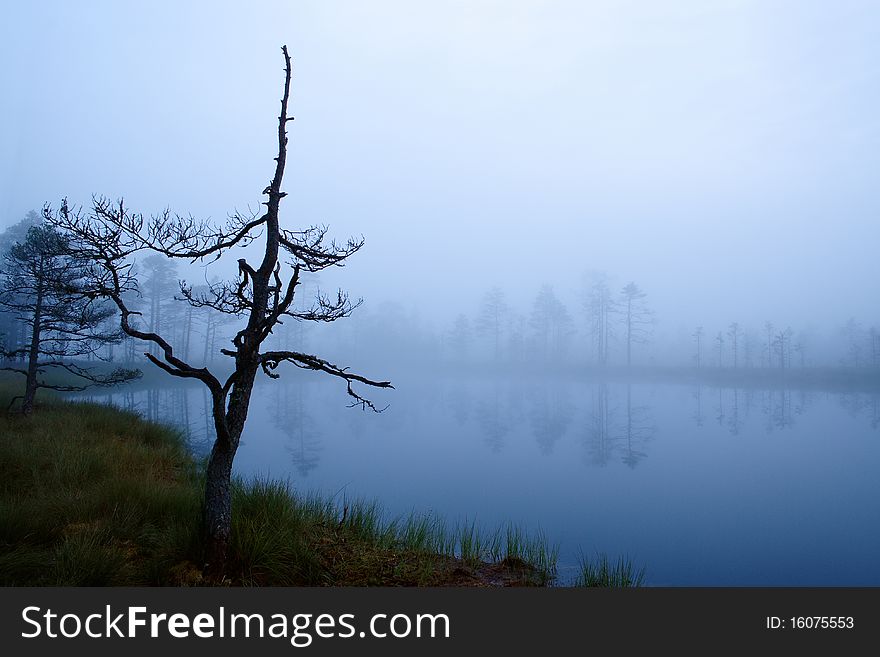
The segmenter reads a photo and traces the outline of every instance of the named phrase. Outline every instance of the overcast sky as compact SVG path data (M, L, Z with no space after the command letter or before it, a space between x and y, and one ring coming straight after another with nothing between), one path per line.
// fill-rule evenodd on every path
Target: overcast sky
M281 44L287 44L294 59L293 115L283 215L287 227L325 222L338 237L363 233L368 243L341 275L331 277L371 303L392 299L419 306L428 318L473 310L482 291L496 283L525 303L543 282L553 283L573 306L585 270L607 270L619 285L633 279L645 289L667 325L774 320L779 324L840 323L851 315L878 322L880 211L880 3L869 1L606 1L598 2L73 2L6 3L0 34L0 225L9 225L45 202L87 203L93 193L125 198L131 206L149 213L165 208L219 219L235 208L256 207L270 177L282 76Z

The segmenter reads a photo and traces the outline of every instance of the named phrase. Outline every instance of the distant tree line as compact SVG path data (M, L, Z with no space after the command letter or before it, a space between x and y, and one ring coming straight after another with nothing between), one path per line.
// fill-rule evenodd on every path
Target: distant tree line
M738 322L732 322L723 330L719 330L714 339L714 360L706 361L705 330L703 326L697 326L692 334L694 352L691 359L697 368L711 366L721 368L756 368L779 369L805 368L817 364L812 354L809 335L806 331L797 332L788 325L784 328L778 327L768 320L759 328L748 330ZM837 342L840 355L836 364L843 367L858 368L880 368L880 329L874 325L866 329L854 318L850 318L837 332L838 338Z
M555 365L577 362L599 368L644 365L660 353L666 363L705 368L760 368L784 370L826 365L854 368L880 368L880 327L849 319L832 336L821 339L811 332L767 321L757 326L735 320L715 329L700 325L684 333L678 342L654 337L655 317L646 292L634 281L616 285L604 271L585 275L578 303L567 303L550 283L539 284L530 303L518 307L500 286L483 291L474 310L456 314L450 323L437 329L414 309L392 301L365 308L354 321L314 334L308 322L295 319L276 326L266 342L277 350L305 350L318 346L361 362L444 360L452 364L478 363ZM182 359L205 366L215 363L235 332L229 314L212 312L209 306L188 304L181 294L181 282L196 299L210 294L219 280L177 260L155 254L133 260L132 273L140 282L137 294L124 293L125 301L146 331L169 336ZM9 290L0 306L0 353L7 368L23 370L33 332L22 308L14 307L15 290ZM91 341L83 353L64 352L67 361L125 366L138 362L144 351L159 357L159 345L117 332L113 339ZM0 235L0 259L17 244L26 242L29 229L44 225L41 215L31 212ZM302 272L295 304L299 314L308 315L304 300L322 295L318 272ZM9 270L0 276L9 283ZM654 352L646 349L653 342Z
M540 286L528 309L513 308L501 287L494 287L483 293L476 314L459 313L443 336L445 354L452 362L465 362L472 358L495 362L563 363L571 360L575 353L587 351L592 364L602 367L610 365L613 345L619 348L621 364L632 365L637 347L649 342L654 324L654 314L647 304L647 294L634 282L627 283L617 293L613 293L607 274L598 273L589 275L584 285L579 316L573 315L556 293L552 285L545 283Z

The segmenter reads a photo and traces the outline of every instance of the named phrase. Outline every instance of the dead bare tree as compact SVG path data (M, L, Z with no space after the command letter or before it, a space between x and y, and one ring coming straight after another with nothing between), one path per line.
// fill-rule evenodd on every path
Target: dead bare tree
M695 340L696 344L696 353L695 357L696 363L698 370L701 366L702 354L702 339L704 335L704 330L702 326L697 326L692 336Z
M288 103L291 83L291 62L286 45L282 47L285 75L277 132L278 148L273 178L262 192L268 197L263 214L233 214L224 226L164 212L149 218L130 211L123 203L95 197L89 212L71 209L65 201L56 214L46 207L45 218L71 237L80 252L90 258L92 294L113 299L121 314L121 328L129 336L158 346L159 354L145 353L147 359L172 376L199 380L210 390L213 422L216 435L207 467L203 513L206 573L220 575L226 560L231 528L231 479L232 465L246 421L255 378L260 370L271 378L278 378L277 367L284 361L302 369L319 371L344 380L353 405L380 411L352 387L356 383L382 388L394 387L387 381L373 381L311 354L294 351L260 351L263 343L282 320L329 322L348 316L356 306L341 289L333 298L319 293L312 306L296 308L294 298L301 274L341 265L363 246L363 239L350 239L342 245L327 239L327 227L313 226L297 232L280 228L279 206L286 193L281 189L287 154ZM261 263L255 268L244 258L238 259L238 280L214 282L199 294L184 281L180 282L181 297L197 308L204 308L240 318L245 323L231 341L234 348L219 351L234 361L234 370L223 382L206 367L195 367L184 361L160 334L138 327L137 314L126 303L127 294L138 289L130 257L143 250L193 262L217 260L229 249L248 245L259 239L265 240ZM282 252L288 255L289 278L284 282L279 256Z
M630 282L621 290L619 304L621 319L623 326L626 345L626 366L631 367L632 344L647 342L653 322L653 312L646 305L644 299L648 296L634 282Z
M733 359L733 367L738 368L738 357L739 351L738 346L739 340L742 336L742 331L738 322L731 322L729 326L727 335L730 337L731 343L731 348Z

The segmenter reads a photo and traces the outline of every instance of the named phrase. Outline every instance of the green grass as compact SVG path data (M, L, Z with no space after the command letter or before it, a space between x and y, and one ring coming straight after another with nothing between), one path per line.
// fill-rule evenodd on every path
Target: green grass
M532 537L513 527L484 533L473 522L451 527L438 516L414 514L390 519L377 503L359 500L338 503L321 497L299 495L288 482L262 480L234 482L232 539L225 577L219 581L204 581L199 563L202 548L199 524L204 469L192 460L177 432L118 409L92 404L66 403L43 396L32 418L0 411L0 585L403 585L548 585L556 578L556 551L542 536ZM0 406L12 396L9 386L0 391Z
M192 518L198 518L200 498L197 473L179 438L168 429L141 421L137 416L107 407L73 404L57 404L39 408L32 418L3 413L0 422L0 583L43 585L100 585L160 583L160 574L197 543Z
M637 569L631 560L625 557L619 557L613 564L607 554L599 553L593 561L582 555L580 562L580 571L573 585L580 587L612 587L621 588L642 586L644 579L644 568Z

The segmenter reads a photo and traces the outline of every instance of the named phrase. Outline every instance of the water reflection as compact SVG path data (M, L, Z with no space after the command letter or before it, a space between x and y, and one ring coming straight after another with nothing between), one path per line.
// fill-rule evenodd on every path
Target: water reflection
M633 405L632 400L632 384L626 384L626 415L624 451L622 461L632 469L647 455L642 449L651 439L656 431L656 427L653 422L650 408L647 404Z
M762 433L768 434L796 427L798 418L807 414L821 395L830 396L810 390L729 388L716 388L712 393L714 401L714 415L717 426L726 428L730 435L739 435L753 418L756 409L760 417L760 428ZM857 418L863 415L867 417L872 428L878 428L877 410L880 405L880 393L846 393L837 396L840 405L850 417ZM704 386L696 385L692 391L693 411L690 417L696 427L701 428L705 423L704 400ZM750 432L755 427L749 427Z
M485 443L493 453L500 453L505 445L505 437L509 434L511 428L510 419L510 413L507 404L502 404L501 397L500 383L496 383L489 392L475 403L475 416Z
M808 415L818 398L833 398L844 412L853 419L865 418L872 429L880 429L880 392L858 392L822 393L814 390L792 389L768 389L716 388L712 393L714 397L714 417L718 425L727 427L731 435L738 435L751 416L756 406L761 417L761 425L763 432L768 434L796 427L798 418ZM703 427L705 422L704 399L706 386L698 385L692 389L693 409L691 418L697 427Z
M542 455L548 456L552 454L557 443L566 433L574 415L574 407L571 402L570 395L564 386L543 386L534 388L529 396L529 420L532 432Z
M880 466L880 393L749 387L489 377L400 381L386 413L378 415L345 408L347 399L337 384L303 376L258 385L235 468L241 476L270 475L322 494L351 494L379 500L392 515L414 509L436 513L454 521L477 516L487 525L512 523L538 528L561 545L561 562L576 565L579 549L628 553L644 560L652 584L691 585L880 585L880 570L875 555L880 549L880 490L875 473ZM213 434L205 387L172 382L163 388L132 387L90 393L86 398L114 404L179 427L194 451L204 453Z
M322 450L320 429L311 411L312 406L308 397L308 387L302 380L273 386L273 402L270 406L270 411L274 425L287 439L286 449L290 455L291 461L299 475L304 478L319 465Z
M181 433L190 451L200 457L207 455L210 451L214 435L208 396L205 386L175 384L164 387L138 388L133 386L127 386L119 390L92 390L75 397L85 401L113 405L127 411L136 413L148 420L172 425Z
M739 389L733 389L733 396L730 413L728 420L728 427L730 434L735 436L739 434L741 425L741 421L739 407Z
M654 388L641 384L594 382L578 388L557 382L539 384L507 380L444 387L433 405L426 402L430 395L405 408L396 408L385 424L387 430L403 430L405 425L416 431L437 414L449 419L459 432L476 431L492 454L502 454L509 440L519 440L524 430L530 434L541 455L551 457L574 423L584 427L581 434L585 464L602 467L616 461L633 468L649 455L649 444L660 429L654 419L655 410L662 409L666 419L680 411L666 401L656 408L645 392ZM690 410L683 415L699 430L706 429L707 410L712 414L715 426L734 437L745 432L771 434L796 428L798 419L809 415L818 398L834 400L850 419L864 418L871 430L880 430L880 392L823 393L809 390L736 388L713 388L698 384L692 388ZM310 382L303 380L281 381L258 389L266 391L264 407L253 410L253 414L266 413L276 431L284 436L294 470L306 478L321 462L324 415L339 416L340 402L337 395L313 395ZM92 391L79 398L115 405L138 413L149 420L171 423L181 431L192 450L201 456L209 451L213 436L209 394L203 386L173 384L162 387L140 388L131 387L110 391ZM341 414L347 436L358 437L370 431L357 412Z
M445 393L443 397L444 411L450 414L455 419L457 426L464 426L468 421L470 416L473 396L468 386L463 385L458 387L455 387Z
M697 385L693 395L695 403L695 410L692 418L698 427L702 427L704 425L705 417L703 413L702 400L702 385Z
M609 406L609 393L607 384L601 384L592 388L590 414L588 423L587 448L590 464L602 467L610 461L615 450L614 440L615 410Z
M715 414L715 418L718 425L722 427L724 420L724 389L719 387L717 390L717 400Z
M623 389L612 392L608 384L601 384L594 387L591 397L586 445L588 458L587 463L595 466L604 467L610 462L617 459L631 468L635 468L638 463L647 456L646 445L653 437L656 431L656 426L653 420L651 407L646 403L637 404L633 402L633 386L627 383Z

